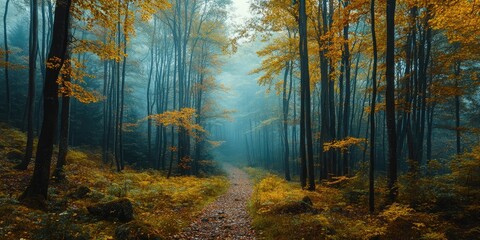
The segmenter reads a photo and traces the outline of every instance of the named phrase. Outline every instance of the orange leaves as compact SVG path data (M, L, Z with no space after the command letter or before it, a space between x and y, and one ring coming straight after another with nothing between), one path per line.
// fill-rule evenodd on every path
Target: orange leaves
M480 8L474 1L462 0L459 1L447 0L445 1L435 1L431 3L434 10L434 16L430 21L430 23L434 29L445 30L450 43L457 42L464 44L478 44L480 33Z
M89 52L93 53L98 56L102 60L113 60L117 62L120 62L124 56L121 50L115 43L113 39L104 42L97 40L80 40L76 42L74 47L71 53L82 53Z
M148 116L149 119L153 119L157 125L161 125L166 127L171 126L184 129L192 136L196 137L195 132L206 132L199 124L194 123L194 118L197 117L195 109L191 108L182 108L181 110L177 110L169 111L162 113Z
M352 146L360 146L360 144L364 143L368 140L362 138L348 137L347 138L340 140L335 140L331 142L324 143L323 150L325 152L335 149L339 150L343 152L348 151L348 149Z
M68 59L64 64L61 70L57 83L59 86L59 94L70 97L74 97L79 101L83 103L90 103L97 102L102 98L95 92L89 92L80 85L85 82L84 81L85 78L91 78L95 77L89 74L84 71L86 67L77 60L75 59ZM61 60L59 58L50 59L47 63L47 67L58 67Z

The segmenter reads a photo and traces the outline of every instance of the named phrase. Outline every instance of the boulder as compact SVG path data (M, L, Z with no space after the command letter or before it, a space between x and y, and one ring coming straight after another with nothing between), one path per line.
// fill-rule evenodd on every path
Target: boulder
M18 160L22 160L24 156L24 153L21 151L14 149L10 151L9 151L6 156L8 160L14 161Z
M161 240L160 233L156 231L154 227L148 224L142 222L136 221L131 221L133 222L126 223L122 225L118 226L115 232L115 239L120 240Z
M131 201L125 198L121 198L123 199L119 199L105 203L101 203L91 206L87 207L88 212L93 215L103 220L111 220L115 221L116 220L123 222L130 222L133 218L133 207Z
M69 197L76 199L81 199L86 197L91 191L88 187L82 185L82 186L79 187L74 191L68 194Z

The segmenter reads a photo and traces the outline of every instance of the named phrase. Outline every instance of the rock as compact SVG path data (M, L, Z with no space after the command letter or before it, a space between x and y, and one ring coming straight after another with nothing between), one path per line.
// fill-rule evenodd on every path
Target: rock
M84 186L80 186L74 191L68 194L69 197L76 199L81 199L86 197L91 191L88 187Z
M97 204L92 206L86 207L89 213L98 217L103 220L118 220L122 222L130 222L133 218L133 207L131 202L125 198L120 199L116 200L110 202Z
M160 234L154 227L148 224L141 222L137 221L134 221L118 226L115 232L115 239L120 240L161 240Z
M313 203L311 199L309 198L311 197L305 196L302 198L302 202L310 206L311 207L313 207Z
M282 206L277 210L279 213L286 214L292 214L311 213L316 213L316 209L314 207L313 209L313 204L311 200L308 196L305 196L302 200L298 201L293 201Z
M15 149L12 149L12 150L8 152L6 156L8 160L14 161L18 160L22 160L24 156L23 152Z

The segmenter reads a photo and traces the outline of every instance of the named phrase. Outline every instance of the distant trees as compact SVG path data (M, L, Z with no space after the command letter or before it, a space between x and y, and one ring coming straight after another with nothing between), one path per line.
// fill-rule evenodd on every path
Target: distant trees
M397 195L397 174L405 170L417 177L424 172L421 167L436 158L444 158L445 154L435 154L435 134L442 134L440 145L449 146L447 152L461 154L466 135L479 126L467 123L465 108L476 101L466 96L478 91L476 85L467 91L464 87L469 78L477 79L472 72L479 67L471 65L480 54L472 48L478 47L478 29L473 29L470 23L478 20L478 8L470 1L419 2L407 0L379 2L378 6L372 1L306 1L307 17L307 45L310 55L308 59L312 100L306 101L312 104L312 131L313 135L314 169L321 181L334 179L339 176L349 176L369 158L370 210L374 210L374 177L376 173L386 173L388 177L388 202L394 202ZM257 54L271 64L263 63L254 73L262 73L258 80L261 85L275 85L279 89L287 89L281 69L296 73L303 67L295 63L291 69L279 64L291 58L285 53L289 47L284 43L283 49L272 47L282 42L276 38L286 39L288 32L302 29L289 24L301 20L291 1L278 1L256 0L252 5L255 15L239 32L239 36L253 39L256 33L267 40L267 46ZM298 175L301 186L306 186L307 167L302 161L292 166L300 168ZM285 141L284 134L271 138L281 143L284 149L297 146ZM300 103L305 95L301 89L299 96L294 94L294 106L288 104L290 108L306 109L302 104L295 104L298 96ZM266 114L263 118L257 116L256 122L260 123L275 116ZM290 126L293 131L298 125L303 133L302 124L305 118ZM300 146L306 145L305 136L300 133ZM447 19L461 16L455 19L456 28ZM250 161L260 166L261 157ZM300 159L307 159L305 153L300 152ZM442 111L447 106L454 111ZM365 149L355 148L365 143ZM281 105L284 110L286 103L282 99ZM308 116L300 112L300 118ZM302 47L296 49L299 54Z

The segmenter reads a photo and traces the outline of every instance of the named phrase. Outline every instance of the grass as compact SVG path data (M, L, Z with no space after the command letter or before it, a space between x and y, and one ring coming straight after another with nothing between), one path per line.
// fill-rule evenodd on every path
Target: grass
M76 149L69 150L65 171L66 181L58 183L51 181L49 189L49 212L44 212L27 208L18 203L17 198L26 187L32 173L33 162L27 171L13 171L13 167L19 160L7 158L15 151L22 151L25 141L24 133L0 124L0 183L0 239L6 238L17 239L62 239L69 237L76 239L113 239L116 229L121 223L105 221L98 221L87 213L86 207L98 203L126 197L132 202L134 209L134 218L157 230L161 236L168 237L176 234L183 228L189 225L193 219L203 207L225 192L228 187L228 180L223 176L214 176L206 178L188 177L173 177L168 179L160 171L139 171L127 168L122 173L118 173L108 165L102 163L100 153ZM75 199L68 197L70 193L80 186L87 186L91 191L84 199Z

